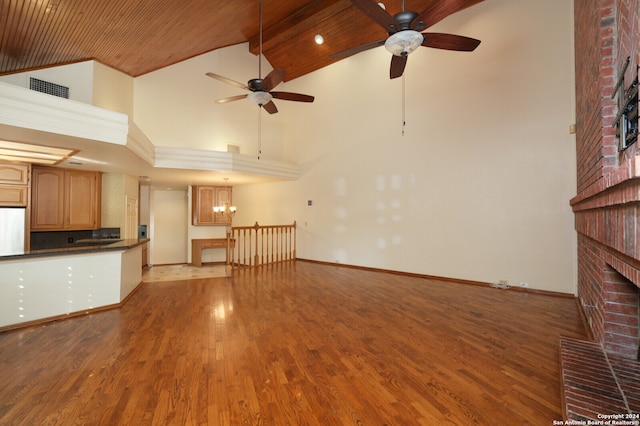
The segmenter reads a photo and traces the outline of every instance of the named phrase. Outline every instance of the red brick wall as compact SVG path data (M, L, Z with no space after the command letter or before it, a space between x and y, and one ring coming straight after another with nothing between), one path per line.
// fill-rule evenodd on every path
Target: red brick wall
M576 121L577 157L577 176L578 194L596 182L601 176L604 163L604 149L602 139L602 108L601 104L602 92L600 81L601 52L603 43L602 38L600 10L598 6L599 0L582 0L575 3L576 72L576 102L577 108Z
M604 301L604 310L603 327L604 335L602 340L606 351L634 358L638 356L638 335L639 331L638 316L638 287L633 286L626 278L612 268L607 267L605 271L603 292L605 296Z
M618 62L622 63L628 57L630 57L630 64L625 76L625 80L627 84L635 78L637 67L640 63L640 0L625 0L619 2L617 6L616 20L617 24L617 32L620 36L616 38L618 54ZM639 153L638 144L635 144L627 150L622 157L626 160L631 159Z
M631 357L638 356L638 287L640 283L640 158L638 154L637 143L623 152L618 152L618 144L612 124L617 113L616 99L610 98L627 56L632 59L624 78L627 84L635 78L640 56L640 0L575 0L577 195L571 202L575 215L575 226L578 233L578 295L594 336L608 351Z
M602 342L604 339L604 299L602 283L604 282L604 273L606 266L600 254L600 250L598 246L592 243L590 239L578 235L578 255L580 267L578 269L579 295L581 304L585 315L589 323L594 340Z

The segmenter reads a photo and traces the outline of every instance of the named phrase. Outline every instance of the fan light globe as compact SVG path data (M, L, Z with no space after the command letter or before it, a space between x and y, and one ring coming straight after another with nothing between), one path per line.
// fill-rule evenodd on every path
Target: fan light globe
M270 101L271 101L272 97L272 95L268 92L261 91L258 91L250 93L247 96L248 99L258 105L264 105Z
M385 48L394 55L399 56L405 56L411 53L415 50L422 44L424 37L420 32L412 30L403 30L392 35L385 41Z

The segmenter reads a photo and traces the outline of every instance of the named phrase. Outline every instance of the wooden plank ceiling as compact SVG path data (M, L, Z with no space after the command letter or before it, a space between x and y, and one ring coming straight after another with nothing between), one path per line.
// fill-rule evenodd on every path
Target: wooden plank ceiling
M216 49L249 41L250 50L255 54L259 54L259 0L1 0L0 5L0 75L8 74L93 59L133 77L139 76ZM263 54L272 66L285 69L288 81L336 62L329 55L363 43L386 38L386 32L366 16L348 0L263 0ZM432 2L449 0L406 0L406 9L421 12ZM393 14L402 10L402 0L384 0L386 10ZM314 41L315 34L323 34L325 43L319 47ZM460 9L466 8L483 0L467 0Z

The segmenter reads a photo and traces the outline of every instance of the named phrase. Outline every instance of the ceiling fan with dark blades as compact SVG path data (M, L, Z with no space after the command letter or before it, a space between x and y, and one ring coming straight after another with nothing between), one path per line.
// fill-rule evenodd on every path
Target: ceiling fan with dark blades
M242 99L248 99L265 109L268 113L273 114L278 112L277 108L272 99L277 99L301 102L314 102L314 96L295 93L275 91L271 91L285 79L286 72L280 68L276 68L269 73L264 79L258 78L249 80L247 85L238 82L211 72L206 73L206 75L220 81L248 91L248 94L238 95L216 100L216 103L226 103Z
M367 43L333 54L330 58L341 59L382 45L393 54L390 67L390 78L392 79L402 76L407 62L407 56L420 46L457 51L473 51L480 44L480 40L458 35L441 33L422 33L422 31L434 25L464 6L468 0L435 0L421 13L405 10L403 0L402 11L392 16L381 6L373 0L351 0L351 2L374 21L385 29L389 36L386 40L380 40Z
M259 26L260 44L260 50L258 60L258 73L259 77L248 81L247 85L238 82L228 78L209 72L206 75L213 78L230 85L249 91L251 93L233 96L217 100L216 103L226 103L246 98L263 108L270 114L278 113L278 109L271 99L277 99L300 102L314 102L314 96L295 93L274 91L271 90L282 82L286 76L286 72L282 69L278 68L273 69L265 78L261 78L262 74L261 68L262 60L262 0L259 0L259 13L260 21Z

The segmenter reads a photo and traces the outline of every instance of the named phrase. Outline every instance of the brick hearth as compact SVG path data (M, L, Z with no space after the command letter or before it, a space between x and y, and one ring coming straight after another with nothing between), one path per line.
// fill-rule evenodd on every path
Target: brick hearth
M569 420L586 421L602 421L602 415L625 414L640 414L640 363L623 357L607 354L599 343L578 340L571 338L562 338L560 345L561 368L563 384L563 397L565 418Z

